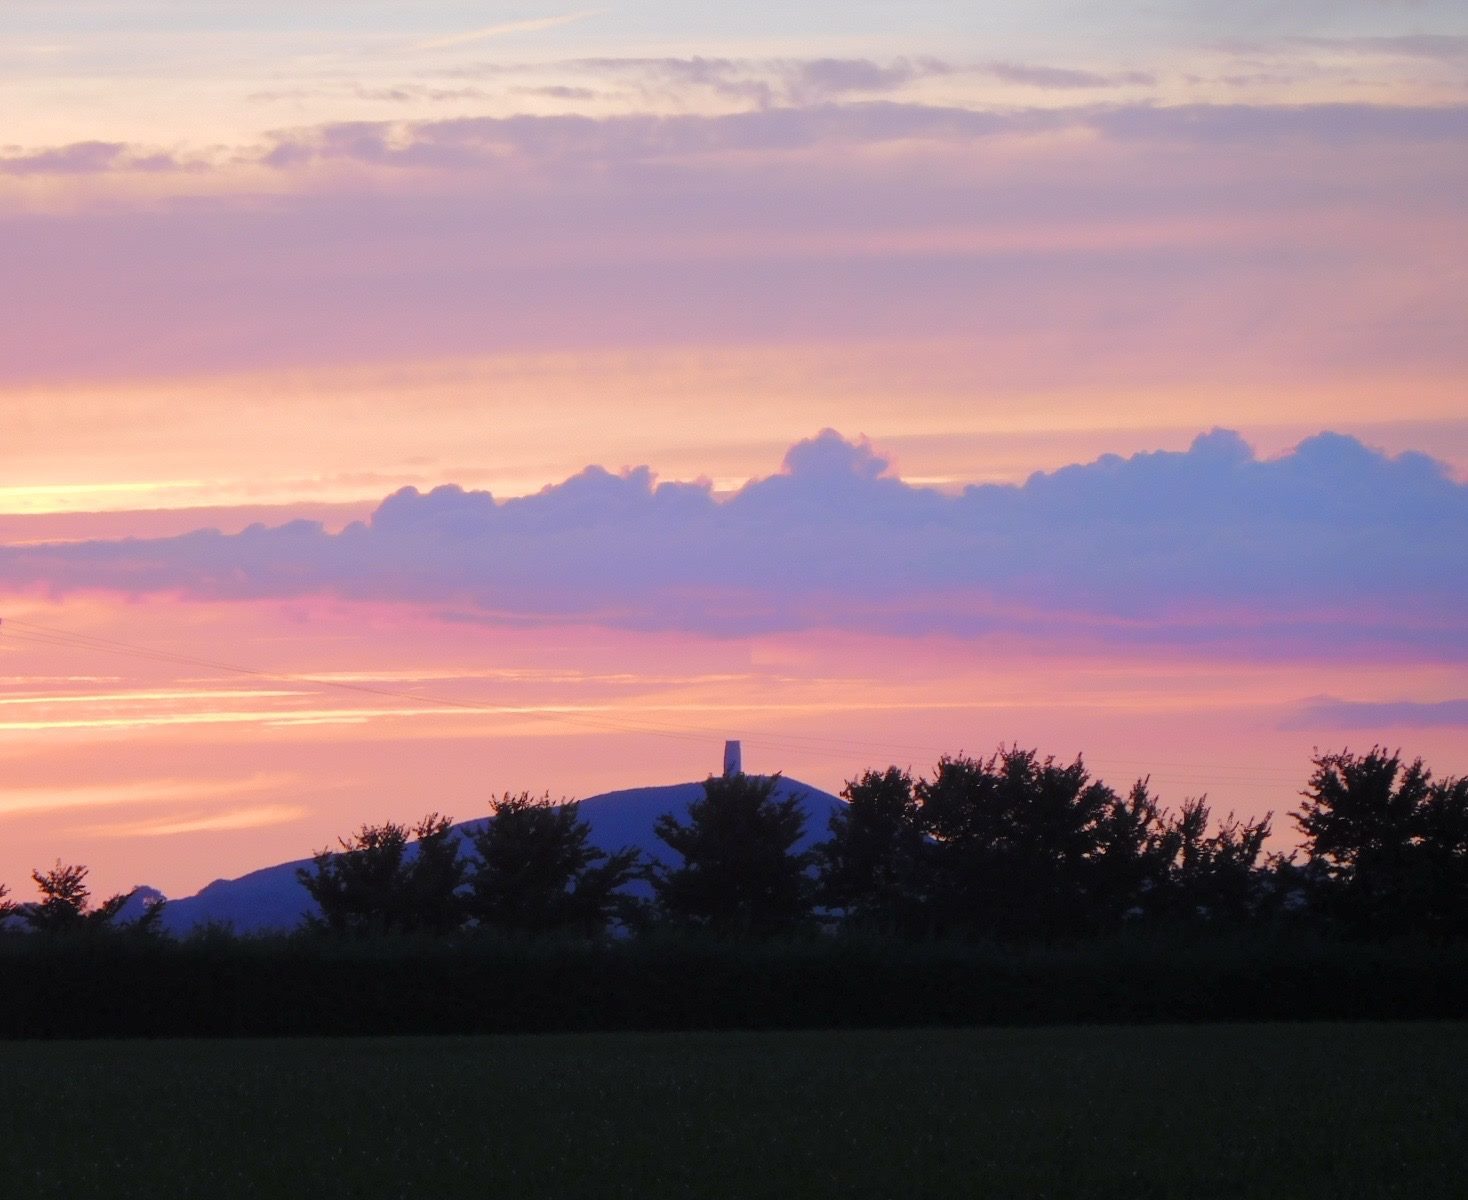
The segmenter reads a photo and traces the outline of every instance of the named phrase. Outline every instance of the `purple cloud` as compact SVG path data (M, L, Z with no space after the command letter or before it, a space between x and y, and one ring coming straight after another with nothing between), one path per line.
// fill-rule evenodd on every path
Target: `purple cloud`
M552 64L548 67L577 76L594 75L599 81L620 80L649 92L706 92L730 100L765 107L781 104L797 105L823 102L853 94L876 94L893 92L921 79L964 72L970 70L932 57L900 58L885 62L862 58L774 59L742 59L698 56L668 57L604 57L575 59ZM531 68L523 64L488 63L450 69L445 74L475 78L499 78L548 69L544 63ZM564 89L549 89L549 95Z
M1156 83L1155 75L1139 72L1128 72L1116 75L1042 65L998 62L988 64L982 68L983 73L1003 82L1048 89L1065 90L1113 87L1119 84L1134 84L1151 85Z
M827 431L790 449L782 470L718 501L707 484L659 483L646 467L615 474L595 466L536 495L502 501L450 485L424 493L408 487L386 498L371 518L334 535L305 520L231 535L202 531L175 538L0 549L0 579L12 587L178 592L209 601L317 595L426 605L467 618L563 621L736 635L765 630L827 627L895 633L1004 633L1327 656L1400 651L1454 659L1468 658L1468 488L1423 454L1386 456L1342 435L1320 434L1279 459L1259 460L1237 435L1222 430L1200 436L1188 451L1112 456L1034 476L1021 486L985 485L952 496L902 481L874 448Z
M1305 701L1280 727L1286 730L1348 731L1382 729L1468 728L1468 698L1431 702L1397 701L1351 701L1324 696Z
M142 172L162 172L188 169L188 165L168 154L147 151L124 143L99 141L86 141L28 152L0 155L0 175L82 175L123 171Z
M351 122L277 133L260 160L275 167L293 167L309 162L344 160L368 164L445 169L503 168L508 154L574 169L651 159L660 161L733 151L777 151L848 142L877 144L917 137L971 138L1062 126L1074 117L1042 111L1002 114L933 106L874 102L773 108L715 116L661 116L637 114L595 118L572 114L546 116L478 117L413 123Z
M955 74L961 69L933 58L899 59L883 65L867 59L823 58L796 63L787 67L787 90L798 98L830 99L850 93L876 93L894 91L922 79Z
M705 90L728 99L766 105L819 103L857 94L871 95L894 92L927 78L975 74L1036 88L1065 90L1112 87L1122 84L1155 85L1156 76L1136 70L1111 74L1031 63L997 62L968 64L946 61L932 56L902 57L883 62L867 58L774 59L770 60L696 56L692 57L660 57L584 58L553 64L556 68L577 74L627 79L645 86L673 91ZM449 73L479 77L513 75L526 70L524 66L495 63L456 69Z
M256 162L283 169L342 160L371 166L504 171L507 163L522 159L551 166L569 176L606 166L685 160L726 152L774 152L848 144L877 145L921 139L964 141L1056 130L1087 129L1117 141L1264 144L1286 138L1333 146L1385 140L1407 145L1458 142L1468 136L1468 105L1419 106L1355 104L1267 105L1133 105L985 110L881 100L838 102L848 93L881 92L919 78L960 69L932 60L902 60L886 66L864 60L817 60L789 65L785 82L797 102L781 103L768 81L743 80L725 60L654 60L681 78L747 90L763 104L753 110L715 115L524 115L417 121L354 121L273 132L264 146L235 151L227 163ZM0 155L0 174L91 174L206 170L210 164L124 143L85 142ZM992 64L982 70L1014 81L1078 89L1147 80L1140 74L1105 76L1056 68ZM471 90L390 89L373 94L380 99L447 98L470 94ZM580 95L580 88L539 89L542 94Z
M710 116L625 115L600 118L569 115L474 118L410 123L352 122L277 133L261 161L287 168L311 161L349 160L368 164L453 169L503 167L507 153L566 166L677 158L729 151L774 151L843 143L872 144L921 138L964 140L1083 127L1118 140L1186 141L1200 143L1302 139L1328 145L1385 139L1403 142L1459 141L1468 135L1468 105L1423 107L1354 104L1125 106L993 111L882 101L856 103L816 103ZM850 64L831 64L849 73Z
M1153 141L1164 139L1206 144L1216 142L1258 144L1287 139L1319 144L1354 144L1368 141L1461 143L1468 135L1468 105L1422 106L1335 103L1299 105L1220 105L1130 106L1093 113L1092 124L1100 132L1115 139Z
M236 153L231 162L256 162L282 169L339 161L379 167L503 173L517 162L534 162L565 184L606 169L645 170L649 164L695 166L703 157L730 152L757 153L921 140L976 141L1007 135L1084 128L1118 141L1266 144L1286 137L1332 147L1386 139L1402 145L1458 141L1468 135L1468 106L1299 105L1090 106L992 111L884 101L833 103L822 101L712 116L635 114L596 118L570 114L405 122L357 121L275 132L264 147ZM202 171L208 164L121 143L88 142L0 156L0 174L98 174L135 171ZM880 67L854 59L802 64L803 77L826 80L815 89L829 93L860 86L862 80L930 69L904 65ZM699 68L717 72L717 64L698 63Z

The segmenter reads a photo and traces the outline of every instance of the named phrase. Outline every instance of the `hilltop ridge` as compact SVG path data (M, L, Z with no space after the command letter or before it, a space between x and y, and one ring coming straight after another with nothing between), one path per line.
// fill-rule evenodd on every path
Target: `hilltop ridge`
M297 878L297 870L312 861L306 857L261 868L236 878L214 880L194 895L168 902L163 914L163 927L173 933L183 933L212 922L231 925L238 934L295 928L315 905ZM591 827L591 843L608 852L631 846L653 861L668 863L668 849L654 834L654 823L663 813L685 814L690 803L702 795L702 781L610 791L580 801L580 815ZM778 798L800 796L807 816L806 830L796 848L803 851L826 837L830 815L844 805L839 798L803 782L782 777L775 793ZM457 823L453 828L462 840L489 818L478 818Z

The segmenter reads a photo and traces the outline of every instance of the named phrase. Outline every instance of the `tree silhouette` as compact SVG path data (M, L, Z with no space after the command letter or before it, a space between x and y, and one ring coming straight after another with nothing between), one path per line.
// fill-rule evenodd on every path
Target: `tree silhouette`
M1205 797L1185 800L1171 827L1176 854L1169 875L1171 909L1181 915L1215 921L1243 921L1254 915L1262 885L1258 860L1271 827L1272 813L1254 821L1240 821L1231 813L1210 833L1210 812Z
M639 851L627 848L610 854L590 844L590 825L579 817L579 805L574 802L551 803L549 796L537 797L507 794L492 804L492 816L470 836L477 857L468 879L467 911L482 927L517 934L574 933L586 936L602 935L613 920L630 921L636 904L620 890L638 874Z
M452 830L452 819L435 813L425 816L412 828L397 823L365 824L349 839L339 839L341 850L318 850L310 867L297 869L297 877L320 909L320 916L308 918L308 926L338 934L409 932L448 933L459 927L465 919L460 891L467 868L459 853L459 840Z
M944 756L931 779L917 780L895 767L866 773L843 791L849 805L831 818L832 839L817 847L822 902L843 911L844 924L912 936L949 933L1023 938L1090 934L1150 916L1237 922L1252 917L1262 902L1264 870L1257 865L1271 818L1243 823L1231 816L1213 829L1205 800L1186 800L1176 817L1160 806L1144 777L1123 797L1090 776L1081 760L1062 765L1024 749L1003 747L987 759Z
M841 911L846 925L895 934L915 934L925 927L926 882L925 871L931 847L924 837L911 774L894 766L881 772L870 771L847 783L841 794L849 803L832 814L829 824L830 839L814 848L820 880L818 898L822 904Z
M32 871L32 877L42 897L40 901L16 906L15 911L30 928L39 932L62 933L112 928L132 895L133 891L114 895L95 907L90 906L91 892L86 883L89 868L75 864L64 864L58 860L48 871ZM160 903L150 905L132 927L145 932L154 929L163 909Z
M805 817L799 795L775 798L781 776L759 777L736 774L705 780L703 796L689 804L686 824L670 813L658 817L654 833L682 858L682 866L654 871L653 883L661 909L671 920L726 937L768 937L791 931L809 915L815 891L808 872L815 855L793 849L804 833Z
M415 826L414 833L416 854L409 857L407 869L404 928L440 935L455 931L464 923L465 915L462 887L466 879L467 865L460 853L460 838L453 830L452 818L430 813Z
M1003 747L987 759L944 756L932 780L920 780L915 789L924 829L937 843L934 878L934 917L940 929L1003 937L1072 935L1092 929L1108 907L1101 889L1107 877L1118 875L1116 858L1104 863L1108 850L1119 856L1127 847L1116 810L1121 801L1109 787L1092 779L1081 758L1063 765L1034 751ZM1101 834L1109 819L1118 838L1104 848Z
M1099 929L1153 912L1166 887L1180 841L1165 812L1150 791L1150 781L1146 778L1137 781L1124 799L1111 794L1093 826L1097 846L1086 862L1084 887L1092 904L1092 925Z
M1461 932L1468 927L1468 780L1452 779L1435 782L1420 758L1404 765L1400 754L1375 745L1365 754L1317 754L1301 808L1293 815L1311 859L1323 863L1326 884L1319 899L1326 911L1349 925L1371 932L1393 932L1422 927Z
M1468 934L1468 776L1434 781L1419 814L1420 844L1419 868L1423 876L1424 914L1428 922L1442 932L1460 936Z

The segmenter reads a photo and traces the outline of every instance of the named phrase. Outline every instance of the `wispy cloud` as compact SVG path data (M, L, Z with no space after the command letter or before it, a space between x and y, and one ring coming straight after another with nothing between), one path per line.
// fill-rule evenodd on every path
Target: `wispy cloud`
M163 730L190 727L257 725L280 727L312 725L360 725L376 719L465 715L458 709L422 708L409 702L397 707L354 707L245 710L199 708L172 712L19 719L0 719L0 735L45 732L83 732ZM506 707L495 712L514 713L521 710ZM4 802L0 802L0 811L5 811Z
M940 63L913 62L882 66L861 60L823 60L806 64L782 86L799 90L801 101L788 103L765 82L732 77L716 60L658 60L669 75L783 102L715 115L632 113L593 118L576 114L455 117L447 120L361 120L274 131L258 146L221 151L212 166L226 170L264 165L284 170L337 160L384 168L499 169L523 159L575 176L578 165L632 165L652 155L663 161L728 151L783 153L795 148L876 145L926 139L960 142L1011 136L1088 131L1109 140L1264 145L1287 139L1324 147L1385 140L1412 146L1468 137L1468 105L1298 104L1085 105L995 109L847 98L847 93L890 91L897 83L950 69ZM184 160L126 143L85 143L0 153L0 175L102 175L140 171L207 170L206 160ZM402 88L373 91L375 100L460 99L474 90ZM1079 73L1036 68L1046 86L1074 88L1102 86ZM580 95L579 89L551 88L549 94ZM1027 76L1029 68L994 68Z
M118 142L88 141L30 151L11 147L8 153L0 153L0 175L22 176L31 175L89 175L110 172L160 173L203 168L204 164L187 162L165 152L148 150Z
M296 783L295 775L267 774L236 780L218 780L165 778L124 781L113 783L48 787L8 787L0 796L0 816L98 808L222 799L278 790Z
M223 832L265 828L297 821L308 815L308 809L295 805L274 804L239 808L221 812L130 821L99 823L73 827L71 832L88 836L119 838L165 837L206 832Z
M1468 60L1468 34L1418 33L1374 36L1319 36L1297 35L1266 43L1241 43L1232 48L1247 53L1290 53L1300 50L1318 51L1355 56L1431 60L1453 63Z
M266 699L299 696L297 691L253 689L241 690L212 688L187 690L182 689L121 691L89 694L55 693L34 693L26 695L0 695L0 706L17 706L38 707L62 704L77 705L116 705L169 703L245 699Z
M448 88L407 84L389 87L368 87L359 85L353 88L353 93L357 98L370 101L397 103L438 102L490 99L492 94L480 88L469 86Z
M1410 701L1355 701L1323 696L1304 701L1280 726L1286 730L1357 731L1468 727L1468 698L1428 702Z
M983 73L1004 82L1038 88L1063 90L1108 88L1126 85L1154 85L1157 81L1153 74L1142 72L1103 73L1093 71L1033 64L997 62L979 68Z
M896 143L920 138L960 142L1016 135L1087 130L1117 141L1180 141L1198 145L1296 140L1312 144L1348 144L1387 139L1406 144L1456 141L1468 135L1468 106L1289 105L1084 106L996 111L891 102L869 102L780 107L713 116L618 116L595 119L574 115L410 122L353 122L279 133L261 160L280 169L329 160L348 160L370 165L445 169L502 168L517 157L573 170L578 165L625 165L653 157L663 161L721 152L785 152L804 147Z
M418 51L435 51L451 49L516 34L538 32L580 22L607 13L607 8L597 8L553 16L505 22L417 43L412 48Z
M598 82L623 81L647 93L704 93L741 104L801 106L850 97L889 95L926 80L960 76L981 77L1035 89L1073 90L1156 84L1156 76L1138 71L1104 72L1021 62L977 63L947 60L933 56L902 56L884 60L851 57L787 58L738 58L702 56L604 57L572 59L547 65L484 63L453 68L447 74L496 77L548 70L595 78Z

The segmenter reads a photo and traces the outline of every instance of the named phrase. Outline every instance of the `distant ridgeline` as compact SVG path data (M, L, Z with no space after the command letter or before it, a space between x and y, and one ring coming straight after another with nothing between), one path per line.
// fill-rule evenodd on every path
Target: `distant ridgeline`
M33 873L41 899L20 905L0 896L0 1036L480 1031L501 1029L824 1025L994 1021L1468 1016L1468 779L1442 779L1384 749L1318 755L1294 820L1303 844L1291 854L1265 852L1272 819L1215 821L1201 800L1166 810L1140 781L1124 794L1091 777L1085 765L1005 747L986 758L944 757L926 778L888 767L849 781L841 799L780 776L748 776L731 742L723 774L695 783L609 793L578 803L508 794L491 803L489 816L459 824L433 813L413 824L365 825L334 849L208 886L190 899L166 903L142 890L93 905L82 866Z
M301 859L256 870L236 879L215 881L188 898L168 901L161 915L161 928L180 936L207 924L227 924L241 933L296 930L308 916L320 916L320 910L298 877L300 871L311 867L312 859ZM658 818L667 813L685 813L690 803L703 796L703 783L694 782L616 791L587 798L577 804L580 819L588 825L590 845L608 849L635 848L650 863L671 858L668 847L658 840L653 829ZM845 806L841 800L812 786L781 778L776 788L778 797L798 797L807 816L806 829L794 849L808 852L825 834L831 816ZM488 817L465 821L453 826L453 832L467 852L472 836L488 823ZM633 878L625 890L644 899L652 896L651 885L645 878ZM404 855L410 862L418 853L416 840L407 845ZM129 911L140 915L140 906Z

